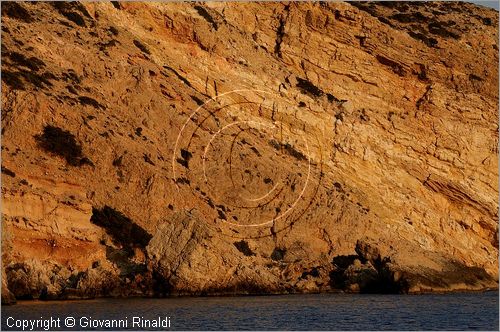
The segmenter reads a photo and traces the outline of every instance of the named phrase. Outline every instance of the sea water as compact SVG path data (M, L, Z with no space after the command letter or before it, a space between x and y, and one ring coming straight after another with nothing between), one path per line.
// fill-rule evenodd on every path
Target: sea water
M55 302L25 301L12 306L2 306L2 330L46 330L249 330L494 330L499 331L499 295L497 291L492 292L410 295L380 295L326 294L270 296L213 297L196 297L149 299L142 298L124 299L103 299L80 301L59 301Z

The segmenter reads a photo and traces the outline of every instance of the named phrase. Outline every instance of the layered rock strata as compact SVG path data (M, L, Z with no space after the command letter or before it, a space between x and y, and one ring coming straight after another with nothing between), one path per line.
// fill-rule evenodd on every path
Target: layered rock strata
M498 285L498 12L471 4L454 2L246 3L4 2L2 12L2 302L18 299L62 299L104 296L141 296L321 292L413 292L497 289Z

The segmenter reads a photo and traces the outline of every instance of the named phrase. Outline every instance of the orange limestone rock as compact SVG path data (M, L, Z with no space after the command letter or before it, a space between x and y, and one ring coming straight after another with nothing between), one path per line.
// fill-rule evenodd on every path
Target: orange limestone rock
M2 301L127 296L325 292L334 291L391 293L497 289L498 285L498 11L460 2L369 2L259 3L4 2L2 12Z

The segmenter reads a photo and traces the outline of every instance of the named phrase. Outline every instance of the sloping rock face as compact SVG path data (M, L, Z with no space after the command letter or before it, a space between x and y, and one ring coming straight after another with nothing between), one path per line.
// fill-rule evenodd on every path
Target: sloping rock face
M2 301L11 302L16 298L64 299L103 296L316 292L343 290L357 292L414 292L498 288L498 12L466 3L427 2L423 3L171 3L28 3L2 2L2 218Z

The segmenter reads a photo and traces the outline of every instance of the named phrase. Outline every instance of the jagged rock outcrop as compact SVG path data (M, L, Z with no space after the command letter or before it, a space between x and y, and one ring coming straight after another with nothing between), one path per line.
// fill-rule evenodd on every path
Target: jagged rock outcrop
M77 297L188 294L317 292L323 291L408 292L498 288L498 11L465 3L432 2L274 3L228 3L46 2L32 3L2 2L2 212L3 218L2 301L10 302L5 287L17 298L73 298Z
M166 223L160 225L156 234L148 246L148 255L151 259L155 270L163 276L173 294L209 294L241 292L255 293L280 291L279 284L280 278L276 268L265 267L266 259L256 256L247 241L225 241L217 236L217 230L209 228L201 219L189 214L182 213ZM280 290L284 292L284 287Z

